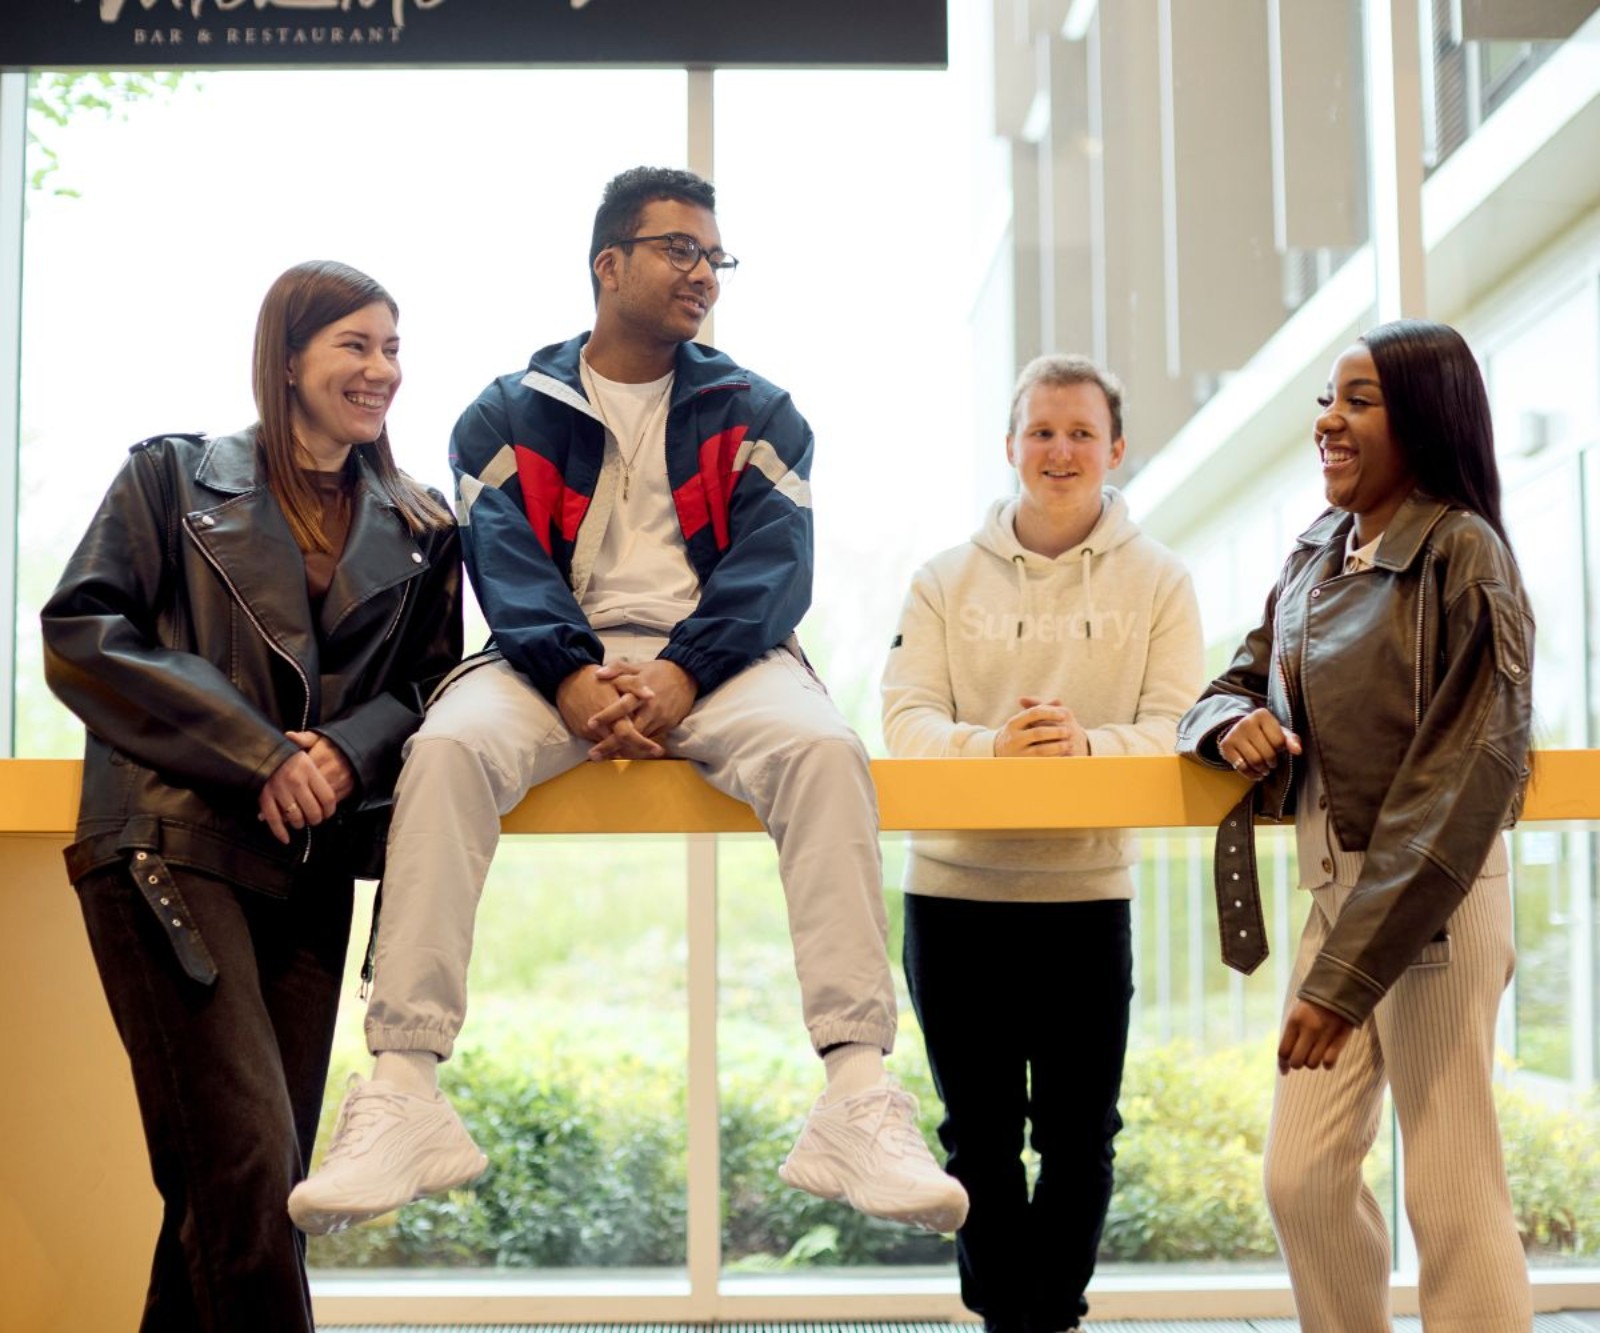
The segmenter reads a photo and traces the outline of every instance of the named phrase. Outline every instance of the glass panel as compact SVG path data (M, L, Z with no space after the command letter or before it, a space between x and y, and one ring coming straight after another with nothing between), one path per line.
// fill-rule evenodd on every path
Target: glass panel
M421 1202L343 1233L310 1240L309 1259L324 1277L355 1269L491 1269L525 1275L540 1270L681 1269L686 1261L686 861L681 838L510 837L501 844L480 904L471 977L471 1012L454 1057L441 1067L441 1083L491 1164L472 1186ZM363 922L358 924L339 1021L320 1147L326 1148L344 1081L353 1073L369 1073L358 991Z
M1534 686L1536 744L1558 748L1583 745L1586 731L1583 560L1583 535L1581 527L1581 485L1578 460L1571 456L1511 491L1504 499L1505 520L1529 594L1538 634Z
M816 591L800 637L835 700L872 749L881 750L877 682L911 571L935 550L961 540L1006 481L1003 439L1011 367L989 332L997 317L988 296L1009 197L1001 157L971 103L980 74L971 48L953 36L950 70L925 73L720 71L716 79L719 214L724 238L743 263L717 310L717 345L790 391L817 436L812 485L817 537ZM946 1240L864 1217L785 1187L775 1175L824 1079L802 1025L775 853L766 839L723 839L720 845L720 1075L723 1104L724 1258L730 1292L760 1275L893 1265L898 1276L921 1271L948 1274L954 1248ZM939 1111L899 971L900 903L890 892L891 954L901 996L901 1036L890 1069L919 1098L925 1135L932 1144ZM885 883L900 880L900 839L885 839ZM818 152L821 144L849 145L848 151Z
M1589 534L1585 543L1586 562L1585 567L1587 651L1587 696L1589 704L1587 743L1591 745L1600 740L1600 542L1593 535L1600 520L1600 447L1591 447L1580 456L1584 486L1584 533ZM1600 355L1595 360L1600 365Z
M776 1174L823 1085L823 1067L811 1049L802 1017L775 849L766 837L719 838L719 1082L721 1101L724 1266L730 1293L746 1278L892 1265L901 1276L953 1262L953 1247L945 1238L862 1216L844 1204L824 1202L785 1185ZM900 894L890 892L890 953L900 1011L900 1035L889 1069L919 1101L924 1136L934 1145L939 1114L899 963L901 930ZM901 870L900 839L884 839L886 881L897 884Z
M800 639L842 710L874 749L879 735L878 679L910 573L932 552L965 538L1000 481L988 480L1004 467L1005 399L994 405L979 397L973 305L997 236L984 236L983 225L1005 201L1003 179L989 197L976 189L986 136L964 105L973 73L954 58L949 73L719 72L716 78L718 197L722 234L742 266L717 308L716 341L736 359L788 389L817 437L811 483L818 546L814 597ZM970 157L978 162L937 198L937 210L906 207ZM820 154L817 144L845 142L851 152Z
M1572 376L1570 354L1591 365L1596 359L1595 336L1585 315L1593 312L1592 295L1582 291L1500 348L1490 357L1490 386L1500 446L1510 452L1505 514L1532 603L1538 634L1535 677L1535 740L1538 747L1561 748L1584 745L1587 733L1583 500L1579 457L1564 450L1594 427L1594 389L1589 376ZM1546 1096L1562 1095L1575 1074L1575 1005L1588 1003L1574 988L1585 941L1573 926L1583 920L1582 902L1588 897L1587 842L1554 828L1524 827L1513 838L1517 969L1513 987L1515 1080L1520 1088L1542 1087Z

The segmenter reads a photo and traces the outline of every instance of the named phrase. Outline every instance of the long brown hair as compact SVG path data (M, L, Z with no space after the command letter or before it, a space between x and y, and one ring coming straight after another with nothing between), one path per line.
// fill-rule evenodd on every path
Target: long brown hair
M263 455L268 485L279 502L298 544L305 550L325 551L330 548L322 530L322 503L300 468L293 431L289 363L293 354L304 349L317 332L349 314L381 300L398 319L398 307L386 290L372 278L337 261L310 261L293 266L276 279L265 296L258 317L254 340L253 389L259 415L257 439ZM394 462L385 424L375 441L356 446L366 459L384 493L414 535L453 523L453 517L430 493L400 470Z

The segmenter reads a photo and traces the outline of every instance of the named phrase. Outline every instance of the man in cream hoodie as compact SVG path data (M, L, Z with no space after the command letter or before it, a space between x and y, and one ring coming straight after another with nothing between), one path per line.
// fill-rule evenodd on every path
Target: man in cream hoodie
M972 1209L956 1240L963 1298L993 1333L1058 1333L1078 1327L1111 1192L1113 1148L1132 988L1130 921L1132 838L1119 830L1089 830L1042 839L915 835L906 871L905 972L946 1114L940 1131L950 1170L968 1189ZM914 575L883 680L884 728L890 754L906 757L1023 757L1043 759L1172 752L1178 722L1203 683L1203 639L1190 576L1173 554L1140 532L1105 475L1123 459L1122 389L1115 377L1082 357L1047 356L1028 364L1016 385L1006 447L1021 493L996 503L971 541L935 556ZM1020 1154L1028 1125L1041 1166L1031 1201Z

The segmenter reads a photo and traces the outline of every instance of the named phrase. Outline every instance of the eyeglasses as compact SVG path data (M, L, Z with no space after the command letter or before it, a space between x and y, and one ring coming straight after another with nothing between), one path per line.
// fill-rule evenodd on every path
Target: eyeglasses
M685 273L693 272L703 257L715 277L723 281L737 269L739 261L721 249L705 250L695 238L685 233L674 232L665 234L614 239L609 244L624 248L643 242L662 242L665 256L673 267Z

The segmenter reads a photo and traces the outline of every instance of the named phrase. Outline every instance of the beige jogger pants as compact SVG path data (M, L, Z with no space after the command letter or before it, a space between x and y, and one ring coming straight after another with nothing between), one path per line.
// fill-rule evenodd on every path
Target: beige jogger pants
M876 801L865 750L812 672L783 648L772 651L698 702L663 742L670 756L692 760L712 786L750 804L777 844L805 1021L814 1048L859 1041L892 1050L896 1029L896 1007L887 953ZM388 846L373 979L365 1027L371 1051L428 1049L447 1059L464 1020L475 910L500 834L500 819L533 787L585 761L590 742L574 737L538 690L504 661L494 661L461 675L430 707L422 726L408 744ZM608 660L654 658L666 641L663 636L620 630L599 632Z

